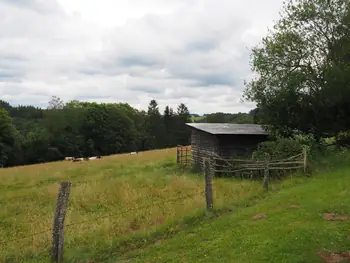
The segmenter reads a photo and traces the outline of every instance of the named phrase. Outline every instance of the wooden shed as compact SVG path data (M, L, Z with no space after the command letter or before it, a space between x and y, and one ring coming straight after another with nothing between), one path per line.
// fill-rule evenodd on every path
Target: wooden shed
M267 139L268 133L261 125L251 124L241 124L219 123L186 123L191 129L191 137L192 157L194 166L201 169L203 164L203 158L212 156L213 152L216 155L226 159L233 157L251 157L252 152L257 148L257 145Z

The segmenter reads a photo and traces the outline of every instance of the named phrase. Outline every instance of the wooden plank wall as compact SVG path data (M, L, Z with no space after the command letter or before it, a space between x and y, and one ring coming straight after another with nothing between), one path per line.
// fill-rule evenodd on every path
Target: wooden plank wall
M192 131L191 138L192 153L193 163L196 169L202 170L202 172L204 168L203 166L203 162L204 158L209 157L210 157L210 153L215 152L217 152L218 144L218 142L216 136L197 130L193 129Z
M191 137L192 155L192 160L194 165L196 169L203 171L203 158L210 157L211 153L215 153L223 158L242 157L248 158L251 157L252 152L257 148L257 144L265 140L266 140L266 136L254 135L212 135L205 132L194 129L192 129Z

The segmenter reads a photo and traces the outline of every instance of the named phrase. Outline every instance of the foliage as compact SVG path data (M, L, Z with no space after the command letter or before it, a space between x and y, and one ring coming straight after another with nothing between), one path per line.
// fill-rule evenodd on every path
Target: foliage
M227 113L219 112L208 114L204 116L191 118L195 121L193 122L204 123L230 123L245 124L249 124L256 123L259 121L255 118L255 114L254 116L256 110L252 110L248 113L240 113L242 112L231 114L233 113Z
M338 147L350 147L350 133L349 131L347 132L340 132L336 137L336 143Z
M64 103L60 98L56 96L52 96L52 97L48 104L48 109L55 110L60 110L64 108Z
M253 153L254 158L257 159L264 159L266 153L269 154L271 159L283 159L300 154L302 151L302 144L296 140L288 138L282 138L272 141L267 141L263 142L258 145L258 149Z
M8 162L8 159L9 155L12 151L15 145L16 141L17 132L14 126L13 127L12 119L8 114L6 110L2 109L0 109L0 167L6 166Z
M64 103L60 98L53 96L47 109L41 109L30 106L19 106L13 107L5 101L0 101L0 108L5 109L7 113L1 110L0 125L3 130L1 140L1 158L0 165L10 166L60 160L67 156L81 157L85 156L108 155L126 152L147 150L174 146L189 143L189 132L185 123L190 121L190 114L186 105L179 104L178 111L174 112L171 108L167 106L164 115L160 114L157 102L152 100L149 106L148 112L139 111L125 103L99 103L82 102L75 100Z
M258 76L247 84L244 98L256 102L259 109L259 113L265 124L270 124L271 130L283 135L291 135L296 130L307 133L312 133L319 137L334 136L339 132L350 128L350 103L350 4L348 0L289 0L284 6L281 19L275 25L273 30L263 39L261 44L253 49L252 60L252 69Z

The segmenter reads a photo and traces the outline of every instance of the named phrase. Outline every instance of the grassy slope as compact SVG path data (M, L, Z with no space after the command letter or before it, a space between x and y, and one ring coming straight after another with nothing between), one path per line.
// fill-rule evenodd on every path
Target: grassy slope
M338 156L329 161L329 165L334 164L335 168L314 174L313 178L297 180L298 184L292 187L293 181L286 181L287 187L282 188L278 193L271 193L266 199L251 207L237 209L234 213L222 216L210 222L203 222L198 225L186 229L171 239L160 240L155 244L141 250L134 250L124 257L125 261L114 258L111 262L151 262L272 262L323 262L316 254L322 249L338 252L350 250L350 221L327 221L323 219L323 213L330 212L350 215L350 162L349 153L342 156ZM269 217L255 221L251 219L253 215L266 213ZM292 208L291 205L299 205L301 208Z
M176 149L166 149L157 151L144 152L137 155L118 155L84 163L60 162L4 169L0 169L0 262L32 262L48 262L51 242L51 233L52 221L59 182L63 180L68 180L72 182L71 193L66 221L65 240L65 256L68 262L72 260L89 259L97 258L101 255L107 256L114 249L121 251L120 244L124 243L128 248L138 246L139 242L174 233L173 226L181 227L181 218L202 215L205 206L204 195L204 182L202 178L194 174L179 171L175 166ZM218 205L223 205L229 200L241 201L261 195L262 189L260 183L226 180L222 179L216 181L216 192L215 199ZM50 230L42 234L8 243L10 239L19 238L39 232L45 230ZM93 221L68 227L68 225L86 220ZM191 196L167 203L162 201L172 200L187 195ZM110 214L114 216L97 220L93 219ZM146 232L136 237L130 233ZM133 212L123 213L129 210Z

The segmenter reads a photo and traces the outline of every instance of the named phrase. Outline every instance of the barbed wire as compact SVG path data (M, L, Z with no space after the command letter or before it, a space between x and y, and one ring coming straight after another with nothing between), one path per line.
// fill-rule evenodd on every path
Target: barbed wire
M129 209L122 211L117 212L119 213L114 213L98 217L91 219L81 221L74 223L68 224L64 227L69 227L77 225L79 225L95 221L102 219L113 217L126 214L132 212L145 209L156 206L157 205L178 201L182 199L184 200L185 198L192 197L198 194L198 192L191 195L187 195L171 199L165 200L147 205L131 209Z
M35 202L24 204L19 204L21 205L16 204L8 205L2 205L0 202L0 207L1 209L14 208L12 207L16 208L20 208L36 206L40 206L46 204L44 205L51 204L53 205L56 204L56 200L51 200L47 199L47 201L39 202ZM53 202L48 202L51 201Z
M162 202L158 202L135 208L122 211L120 211L117 213L110 214L98 217L91 219L81 221L65 225L66 228L78 225L84 224L89 222L96 221L101 219L113 217L123 215L132 212L149 208L158 205L162 204L169 203L181 200L185 200L187 198L192 197L199 194L198 192L195 193L175 198L161 201ZM6 244L22 240L28 238L30 238L47 232L51 232L54 230L51 228L45 230L28 235L21 237L12 239L2 242L0 242L0 245ZM203 195L203 192L199 193Z
M4 242L0 242L0 245L5 244L6 244L17 241L32 237L48 232L53 230L52 228L50 229L44 230L33 234L21 237L8 240Z

